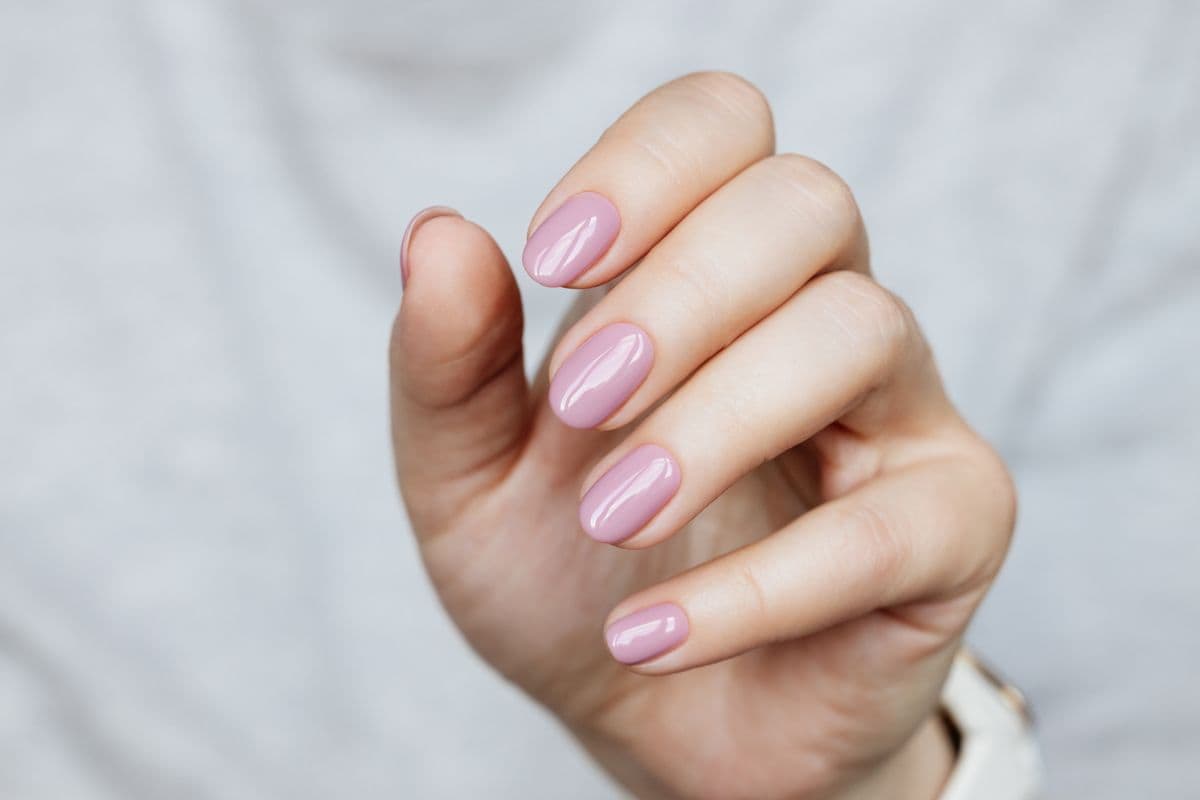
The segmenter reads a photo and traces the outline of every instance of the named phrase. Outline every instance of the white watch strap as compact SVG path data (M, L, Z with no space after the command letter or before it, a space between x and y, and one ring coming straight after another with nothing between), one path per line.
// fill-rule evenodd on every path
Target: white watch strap
M957 760L940 800L1031 800L1039 796L1041 788L1041 760L1022 698L1016 690L1000 682L971 655L965 652L956 659L943 692L943 707L960 734L960 746Z

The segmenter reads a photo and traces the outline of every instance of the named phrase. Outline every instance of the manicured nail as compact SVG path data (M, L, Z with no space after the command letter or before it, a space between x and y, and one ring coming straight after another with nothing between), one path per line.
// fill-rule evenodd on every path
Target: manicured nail
M644 380L653 362L653 346L648 335L641 328L629 323L615 323L603 328L589 338L563 362L552 379L549 391L549 401L555 413L567 425L578 428L591 428L602 422L620 407Z
M582 527L587 534L598 541L613 544L625 540L642 528L674 495L680 484L681 478L678 464L668 451L657 445L647 444L634 449L600 477L585 494L580 505L579 516Z
M525 269L534 280L545 286L558 287L568 284L590 267L605 253L617 235L620 227L619 213L611 201L598 193L584 192L571 197L542 223L530 237L524 249L522 259Z
M420 226L431 219L442 216L452 216L461 218L462 214L451 208L443 206L431 206L418 212L407 225L401 240L399 261L402 285L406 284L409 275L408 264L408 250L412 237Z
M689 629L688 620L682 609L674 604L664 603L635 612L612 623L605 632L606 640L612 656L619 662L625 664L636 664L658 656L676 647L686 639Z

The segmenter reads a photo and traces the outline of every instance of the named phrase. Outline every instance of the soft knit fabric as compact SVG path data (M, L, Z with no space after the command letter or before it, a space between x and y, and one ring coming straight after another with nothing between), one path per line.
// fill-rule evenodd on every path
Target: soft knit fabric
M387 2L380 0L48 0L0 5L0 794L7 798L606 798L618 795L557 725L479 662L451 627L423 576L392 481L386 419L385 342L400 290L395 251L407 217L429 203L449 204L490 229L515 263L531 213L563 171L629 103L666 79L700 68L734 69L759 84L774 102L781 148L813 155L839 171L856 190L869 226L877 275L915 306L960 408L1010 459L1022 492L1021 524L1008 566L970 633L974 646L1029 692L1038 716L1051 795L1099 800L1175 796L1200 784L1200 690L1196 691L1200 493L1200 4L1159 0L1112 2L725 3ZM571 292L538 287L521 272L532 370Z

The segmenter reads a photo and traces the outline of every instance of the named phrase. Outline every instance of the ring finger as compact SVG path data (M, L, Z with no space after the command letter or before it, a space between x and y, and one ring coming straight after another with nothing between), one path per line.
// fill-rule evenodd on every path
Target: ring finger
M822 275L712 359L637 427L627 440L591 471L579 515L585 531L600 541L635 548L647 547L672 535L750 469L805 441L838 419L858 436L875 437L885 431L901 441L923 443L904 452L925 456L937 450L940 432L954 430L956 417L942 390L929 351L906 306L864 274L841 271Z

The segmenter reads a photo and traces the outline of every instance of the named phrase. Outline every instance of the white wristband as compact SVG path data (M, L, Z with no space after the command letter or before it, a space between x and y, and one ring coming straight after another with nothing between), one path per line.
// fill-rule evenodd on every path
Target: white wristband
M958 757L940 800L1034 800L1041 791L1041 761L1024 699L1015 688L999 680L970 653L963 651L956 659L943 692L943 709L958 732L960 740Z

